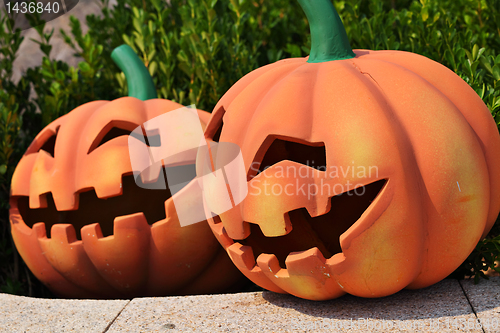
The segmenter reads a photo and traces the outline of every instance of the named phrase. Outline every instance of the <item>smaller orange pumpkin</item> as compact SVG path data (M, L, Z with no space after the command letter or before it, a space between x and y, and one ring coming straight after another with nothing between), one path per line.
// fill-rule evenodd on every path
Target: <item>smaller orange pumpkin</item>
M242 277L212 234L208 225L204 223L181 227L168 189L163 191L143 189L136 185L129 156L128 141L130 132L150 119L183 106L167 100L158 99L149 73L135 53L127 45L116 49L111 55L127 75L130 96L111 101L94 101L81 106L51 123L37 135L17 166L12 180L10 218L12 234L18 251L34 275L55 293L61 296L77 298L128 298L138 296L152 296L222 292L240 282ZM202 122L207 122L210 113L199 110L198 114Z

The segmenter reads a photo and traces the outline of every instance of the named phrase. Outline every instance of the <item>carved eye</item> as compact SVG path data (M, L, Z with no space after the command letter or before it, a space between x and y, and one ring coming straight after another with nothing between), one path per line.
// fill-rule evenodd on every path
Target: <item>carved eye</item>
M219 142L220 140L221 133L224 125L223 118L224 115L226 111L222 106L221 108L217 110L218 111L213 114L213 118L207 126L207 128L205 132L207 138L211 138L211 140L215 142Z
M45 151L51 155L53 158L55 155L55 144L57 136L57 131L56 134L53 135L48 138L47 140L38 151L44 150Z
M249 180L263 171L267 168L283 160L288 160L305 165L320 171L326 171L326 150L323 142L311 143L306 142L302 143L293 141L289 138L282 137L270 136L264 142L256 156L256 161L261 161L258 171L251 167L248 177Z
M55 128L55 132L49 129L45 130L38 138L34 143L27 151L26 154L31 154L39 152L43 150L53 157L54 157L55 153L55 144L57 136L59 131L59 127Z
M91 146L88 153L90 153L99 147L108 142L119 137L126 136L131 136L142 142L150 147L161 147L161 139L159 134L155 134L149 133L146 135L140 135L130 130L125 129L118 127L112 127L109 131L103 130L96 138L94 142Z
M224 124L222 119L221 119L218 127L213 137L213 141L218 142L220 141L220 137L222 130Z

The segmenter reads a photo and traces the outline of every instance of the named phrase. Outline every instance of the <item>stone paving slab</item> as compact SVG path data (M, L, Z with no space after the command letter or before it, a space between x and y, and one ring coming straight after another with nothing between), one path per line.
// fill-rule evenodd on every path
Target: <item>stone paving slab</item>
M484 332L489 333L500 332L500 277L494 277L488 281L482 280L477 286L470 281L445 280L428 288L414 291L406 290L385 298L375 299L364 299L347 295L338 299L324 302L307 301L288 295L265 292L177 297L147 298L137 298L133 300L82 300L40 299L0 294L0 332L202 332Z
M128 300L87 300L41 299L9 295L7 294L0 294L0 332L16 333L19 332L32 332L41 333L48 332L52 333L65 332L104 332L112 322L130 301Z
M389 297L377 299L364 299L347 295L336 300L321 302L303 300L292 296L266 292L178 297L150 298L135 298L113 323L107 332L289 332L483 332L458 281L454 280L444 280L436 285L416 291L405 290Z
M460 282L471 304L479 319L484 332L489 333L500 332L500 277L491 277L489 281L483 279L476 285L470 280Z

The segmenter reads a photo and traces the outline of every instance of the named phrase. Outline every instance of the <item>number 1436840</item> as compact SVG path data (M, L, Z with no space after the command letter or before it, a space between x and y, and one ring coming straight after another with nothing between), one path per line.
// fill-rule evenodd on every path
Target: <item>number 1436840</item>
M61 10L58 2L49 2L45 4L41 2L10 2L5 4L9 14L14 13L20 13L24 14L29 13L33 14L35 12L40 14L45 13L57 13Z

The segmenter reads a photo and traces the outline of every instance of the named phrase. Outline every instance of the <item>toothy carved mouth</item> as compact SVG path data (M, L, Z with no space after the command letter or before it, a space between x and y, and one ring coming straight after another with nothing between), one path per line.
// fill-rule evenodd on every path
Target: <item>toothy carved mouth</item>
M276 256L282 268L286 268L285 263L286 258L292 253L301 252L317 247L326 260L337 253L341 253L340 236L350 228L363 214L382 191L388 180L383 179L364 186L364 195L356 195L353 190L330 198L330 210L325 214L315 217L311 217L305 208L294 210L287 213L289 219L292 225L292 230L287 235L276 237L265 237L258 225L250 223L250 235L245 239L238 242L242 245L251 247L255 260L262 254L272 254ZM362 193L361 187L355 193Z
M133 175L127 175L122 177L122 194L117 196L105 199L98 198L94 189L79 193L78 198L78 209L67 211L58 211L55 206L51 192L46 194L47 204L46 208L31 209L29 206L29 197L21 196L11 198L11 205L17 205L22 218L26 225L32 228L35 223L44 222L45 224L47 235L50 239L50 230L54 224L65 223L73 225L78 239L81 240L80 229L86 225L95 223L99 223L104 237L108 236L113 234L113 226L115 218L142 212L150 225L166 218L165 205L165 201L171 197L171 192L167 185L167 190L154 190L142 188L135 183ZM149 187L154 188L154 184L148 184ZM160 176L158 182L162 181Z

